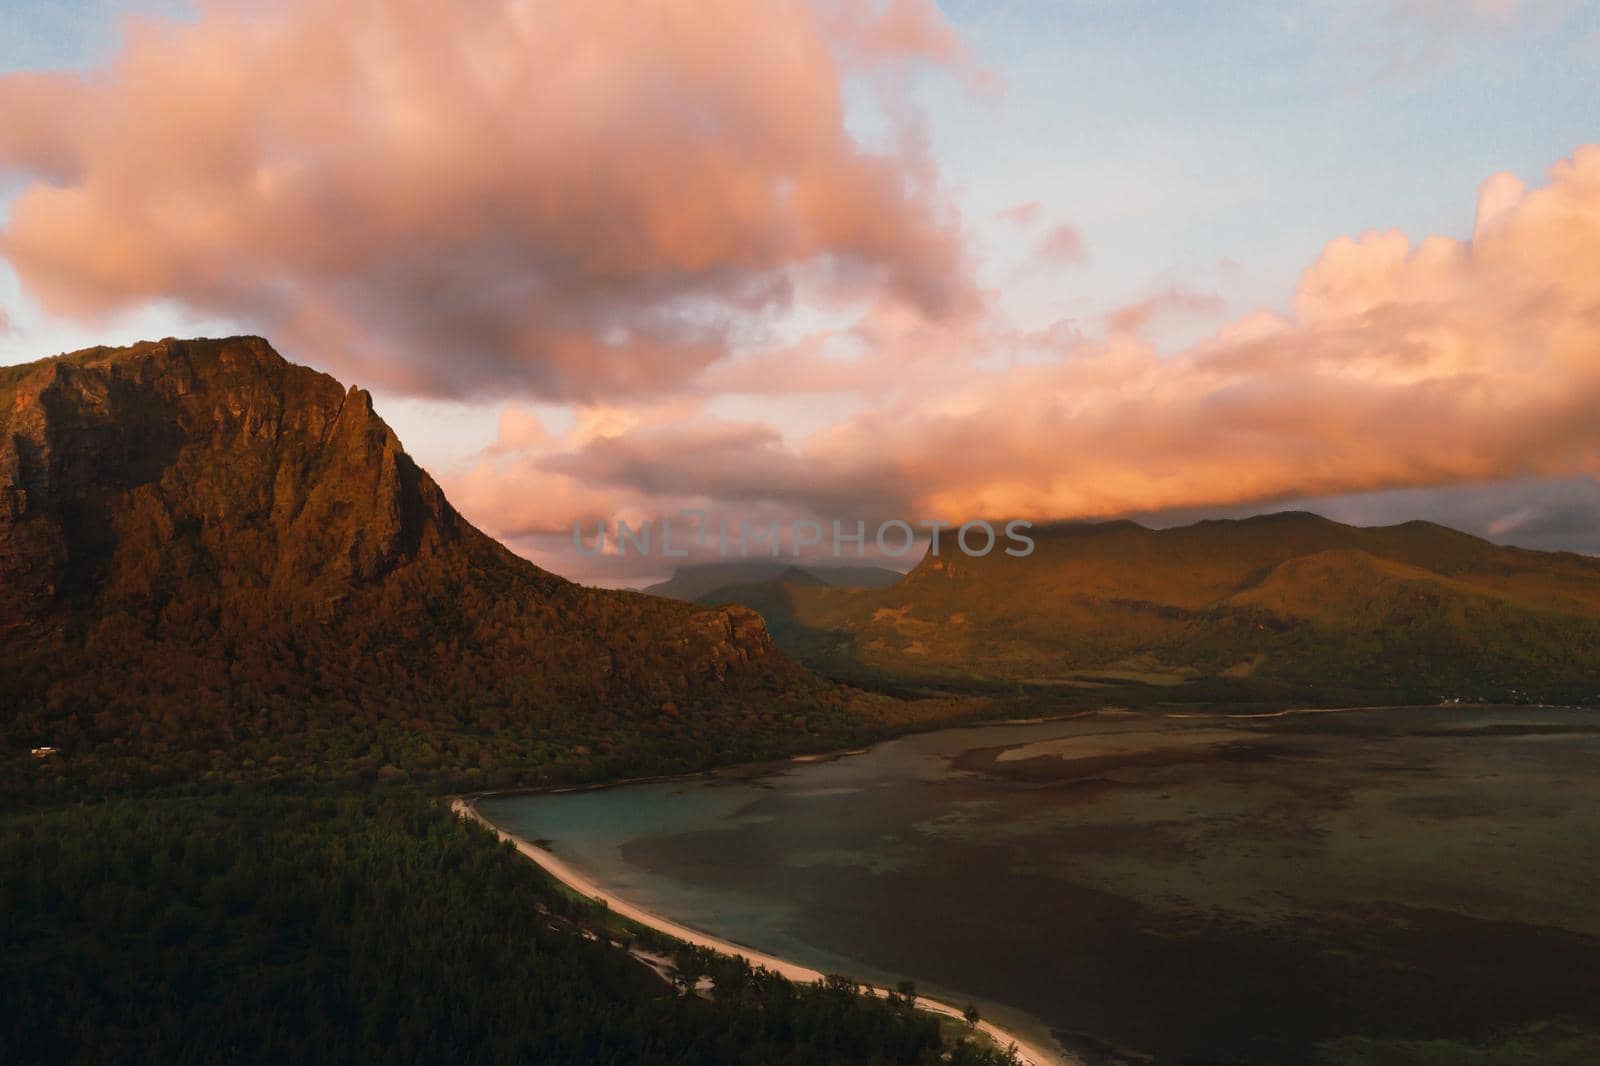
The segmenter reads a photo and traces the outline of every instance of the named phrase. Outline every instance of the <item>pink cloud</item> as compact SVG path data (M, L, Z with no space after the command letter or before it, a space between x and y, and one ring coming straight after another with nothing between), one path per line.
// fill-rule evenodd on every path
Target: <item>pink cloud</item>
M1011 223L1021 228L1029 228L1038 221L1042 211L1042 205L1037 201L1029 201L1012 206L996 212L994 218Z
M1166 316L1191 316L1200 317L1221 315L1226 309L1226 302L1217 294L1198 292L1174 285L1170 285L1152 296L1116 309L1106 316L1107 328L1111 333L1139 333L1153 320Z
M1486 184L1488 219L1470 243L1435 237L1414 244L1392 232L1334 241L1300 279L1293 318L1256 314L1229 324L1214 339L1167 358L1137 339L1117 336L1051 365L1017 368L968 390L955 413L930 411L925 403L883 412L835 437L831 447L862 454L870 441L884 444L877 460L917 487L920 505L951 514L981 513L1068 517L1537 475L1600 474L1600 254L1600 147L1587 147L1552 169L1549 184L1507 204L1502 182Z
M918 58L957 68L971 67L972 61L965 46L930 0L890 0L879 11L868 5L845 3L831 13L847 29L840 36L874 58L895 61L907 58Z
M1088 250L1079 230L1070 224L1060 224L1046 232L1035 247L1034 256L1037 260L1056 265L1081 265L1088 262Z
M291 354L314 355L345 376L397 390L461 396L497 389L579 399L670 390L726 355L733 336L759 315L789 306L797 270L830 273L849 297L892 301L934 320L970 310L974 297L960 228L912 134L889 151L868 150L845 129L845 79L929 62L972 72L961 44L926 0L898 0L876 14L785 0L716 5L680 0L415 5L207 0L195 21L135 21L120 52L92 74L26 73L0 77L0 169L23 176L0 250L47 312L90 320L166 299L270 333Z
M1292 315L1258 312L1228 322L1209 340L1163 356L1137 332L1153 313L1215 313L1215 298L1174 289L1107 316L1108 332L1098 340L1056 327L1030 334L996 320L941 326L886 315L875 322L877 355L833 368L828 387L877 389L875 405L804 439L790 440L760 423L728 424L682 409L669 421L633 424L603 438L570 439L529 459L542 475L588 487L650 513L686 503L736 515L759 509L824 518L1088 517L1530 478L1600 478L1600 153L1593 145L1551 169L1547 185L1513 194L1501 178L1485 184L1471 241L1375 233L1332 241L1299 279ZM1004 360L976 368L971 353L997 347L1056 353L1053 359Z

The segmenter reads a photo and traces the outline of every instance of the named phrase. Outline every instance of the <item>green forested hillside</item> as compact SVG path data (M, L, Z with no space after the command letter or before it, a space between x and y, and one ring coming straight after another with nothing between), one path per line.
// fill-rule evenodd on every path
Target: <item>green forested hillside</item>
M1427 522L1367 530L1295 513L1157 531L1130 522L1044 527L1029 558L930 556L900 584L883 590L855 591L776 583L725 590L706 602L742 602L762 611L780 646L825 671L856 679L1043 684L1090 694L1131 685L1174 695L1198 687L1220 699L1230 694L1282 699L1420 701L1447 699L1583 701L1600 698L1600 559L1503 548Z

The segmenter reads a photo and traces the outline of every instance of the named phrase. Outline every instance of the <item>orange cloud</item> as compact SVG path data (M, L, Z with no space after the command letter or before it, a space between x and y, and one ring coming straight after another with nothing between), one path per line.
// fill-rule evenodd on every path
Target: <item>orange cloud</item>
M874 442L888 442L878 460L918 487L920 505L949 514L986 513L1068 517L1538 475L1600 475L1600 147L1587 147L1552 169L1548 186L1511 198L1503 177L1486 182L1478 230L1471 242L1432 237L1414 245L1396 232L1333 241L1299 281L1293 318L1257 314L1230 324L1212 340L1167 358L1140 341L1116 336L1049 366L1016 368L968 390L958 413L930 413L910 405L850 428L829 446L862 454Z
M1210 299L1172 290L1110 317L1100 340L1056 327L1029 335L993 321L942 327L888 316L875 321L876 354L853 363L833 362L818 388L876 390L875 408L795 443L756 423L732 425L682 411L670 421L626 427L602 439L570 440L531 459L545 476L589 486L647 511L693 504L737 516L759 507L825 518L1088 517L1521 478L1600 477L1600 146L1594 145L1552 168L1546 186L1529 191L1501 176L1485 182L1471 241L1374 233L1332 241L1299 280L1291 316L1258 312L1232 321L1205 342L1165 357L1132 328L1155 310L1216 310ZM1005 360L983 369L970 355L996 346L1056 351L1054 360ZM495 489L502 499L514 495L514 480Z
M24 176L0 250L48 312L90 319L166 299L270 333L291 353L314 354L344 375L393 389L457 396L501 388L578 399L669 390L722 357L751 315L787 306L797 270L830 273L849 296L893 301L933 320L964 312L974 301L961 233L911 135L893 150L868 150L845 129L845 80L931 61L977 77L961 45L927 0L898 0L875 12L788 0L602 0L534 5L518 0L466 4L205 0L195 21L134 21L121 51L92 74L28 73L0 77L0 169Z

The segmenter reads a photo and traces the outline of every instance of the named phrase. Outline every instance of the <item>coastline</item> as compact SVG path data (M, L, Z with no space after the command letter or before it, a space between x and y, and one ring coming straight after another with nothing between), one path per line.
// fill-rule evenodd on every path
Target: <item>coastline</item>
M612 894L552 852L501 828L477 810L476 802L494 796L538 795L605 790L640 784L702 780L779 770L786 765L825 762L864 754L884 743L925 731L913 730L858 747L798 754L789 757L675 773L565 785L495 789L451 798L451 809L457 816L477 821L574 892L586 898L603 902L612 912L672 938L730 956L742 957L749 963L801 983L815 982L827 975L820 971L680 924ZM940 727L951 729L984 729L1063 722L1111 712L1172 720L1272 719L1300 715L1367 713L1391 710L1431 710L1458 711L1509 705L1449 702L1434 704L1349 705L1333 707L1295 706L1246 713L1165 711L1129 711L1113 706L1045 716L998 719ZM1044 1024L1026 1017L1010 1019L1011 1029L983 1018L977 1027L1001 1047L1015 1047L1019 1060L1029 1066L1086 1066L1086 1061L1062 1046ZM962 1021L962 1011L948 1001L919 994L917 1008ZM1580 706L1541 704L1515 705L1520 709L1587 709ZM883 986L861 982L862 991L879 996L890 994ZM1035 1035L1020 1036L1018 1027Z
M606 891L562 859L531 842L501 829L477 810L475 799L458 797L451 800L451 813L477 822L514 846L518 852L578 894L604 903L611 912L673 938L729 956L743 957L751 966L761 967L797 983L813 983L827 976L817 970L695 930L637 906ZM975 1027L1003 1048L1012 1047L1023 1066L1084 1066L1081 1062L1056 1049L1047 1049L983 1018ZM938 999L917 995L915 1002L917 1009L963 1021L961 1008ZM890 990L864 983L863 991L875 996L887 996Z

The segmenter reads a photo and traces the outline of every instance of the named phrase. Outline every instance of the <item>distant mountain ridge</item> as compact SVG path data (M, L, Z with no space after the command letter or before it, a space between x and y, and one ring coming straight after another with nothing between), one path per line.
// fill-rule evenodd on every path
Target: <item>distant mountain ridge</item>
M739 599L763 612L780 646L824 671L845 677L938 683L963 682L1049 684L1085 690L1131 685L1176 692L1199 685L1217 693L1262 693L1279 700L1369 698L1397 701L1451 699L1586 701L1600 699L1600 558L1501 547L1426 521L1366 530L1304 513L1283 513L1155 531L1130 522L1036 526L1036 551L1029 557L928 555L900 584L873 592L771 584Z
M710 759L769 755L803 739L854 735L844 696L776 653L759 617L744 608L709 609L659 598L580 587L521 559L462 519L374 411L368 393L284 360L261 338L239 337L93 349L0 370L0 731L8 785L40 779L47 767L28 764L30 746L58 747L62 766L104 782L231 775L414 775L467 766L486 783L547 774L578 777L701 765Z
M779 560L750 559L734 561L679 566L670 579L641 589L647 594L691 601L706 602L721 590L753 585L769 581L813 582L822 585L845 588L882 588L896 583L905 576L901 571L875 566L825 566Z

